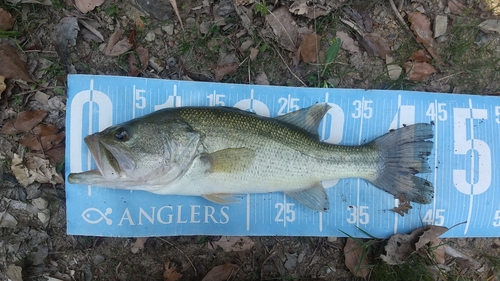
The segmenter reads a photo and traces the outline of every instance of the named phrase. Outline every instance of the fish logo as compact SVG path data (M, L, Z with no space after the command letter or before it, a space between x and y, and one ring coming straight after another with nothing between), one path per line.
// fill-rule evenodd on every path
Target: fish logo
M105 221L107 225L112 225L113 221L109 218L106 216L111 214L113 210L111 209L113 208L106 208L105 212L104 213L100 210L96 208L87 208L81 215L84 220L90 224L97 224L104 220ZM94 218L93 214L96 215L97 213L98 218Z

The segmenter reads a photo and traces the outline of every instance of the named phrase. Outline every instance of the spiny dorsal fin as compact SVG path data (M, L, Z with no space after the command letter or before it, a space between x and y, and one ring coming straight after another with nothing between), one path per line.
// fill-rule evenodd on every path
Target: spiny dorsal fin
M288 195L296 200L303 205L313 210L320 212L324 212L328 211L329 207L329 200L326 191L322 185L319 182L314 185L306 189L298 191L288 192L284 192Z
M276 121L277 120L290 124L297 126L307 131L315 136L318 136L318 127L323 117L326 113L331 107L326 103L319 103L309 107L305 108L280 116L276 117Z
M219 173L227 173L242 172L246 170L253 162L255 157L255 153L253 150L246 148L229 148L227 149L220 150L207 155L206 156L210 164L210 172Z

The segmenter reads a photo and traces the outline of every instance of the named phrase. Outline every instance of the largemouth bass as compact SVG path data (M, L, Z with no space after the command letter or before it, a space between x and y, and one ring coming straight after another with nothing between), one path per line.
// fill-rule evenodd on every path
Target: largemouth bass
M422 123L408 126L392 131L364 145L358 146L343 146L320 142L317 129L321 120L330 107L325 103L316 105L274 118L268 118L234 108L222 107L185 107L164 109L108 128L102 131L88 136L84 139L99 169L78 173L71 173L68 178L69 183L135 190L143 190L158 194L197 195L218 203L232 203L236 201L235 195L250 193L284 192L302 204L316 211L327 211L329 207L328 196L320 181L329 179L352 178L362 178L393 195L404 195L408 200L422 204L430 203L433 195L433 185L415 174L431 172L427 160L433 147L432 141L433 133L431 125Z

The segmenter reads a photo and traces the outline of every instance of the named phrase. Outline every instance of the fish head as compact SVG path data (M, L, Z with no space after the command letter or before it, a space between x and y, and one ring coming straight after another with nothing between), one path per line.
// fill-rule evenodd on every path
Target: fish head
M177 118L139 118L118 125L112 126L100 132L87 136L84 140L97 166L97 170L80 173L71 174L68 180L72 183L102 186L113 186L117 188L136 189L141 189L145 190L157 188L158 185L166 185L183 175L198 154L201 147L201 135L192 129L188 124Z

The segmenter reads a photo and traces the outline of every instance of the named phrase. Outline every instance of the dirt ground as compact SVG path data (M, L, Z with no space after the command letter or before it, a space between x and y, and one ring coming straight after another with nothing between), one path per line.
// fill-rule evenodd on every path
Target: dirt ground
M70 73L150 77L154 78L316 87L410 90L487 95L500 95L500 26L487 31L479 25L486 19L499 19L499 1L455 1L435 0L395 1L395 12L389 1L325 1L177 0L182 27L170 2L166 0L109 0L83 15L71 0L34 1L26 0L0 0L0 7L13 16L11 29L0 29L0 42L10 44L27 64L26 69L14 69L0 56L0 76L6 77L7 88L0 96L0 124L4 127L11 118L24 111L44 110L43 123L57 127L49 150L35 150L19 143L24 134L0 134L0 272L0 280L203 280L242 280L360 280L345 266L344 249L346 238L302 237L259 237L241 238L240 244L253 245L242 251L226 251L214 244L224 238L209 236L158 237L147 240L143 249L136 250L135 239L78 236L66 235L65 195L63 182L54 174L64 174L62 167L64 148L60 133L64 132L66 75ZM443 241L480 264L477 268L461 259L448 257L446 261L447 273L441 275L441 279L472 280L500 280L500 238L443 239ZM431 41L416 38L408 18L415 11L427 16L433 33L438 16L446 19L445 32ZM429 274L410 264L397 276L393 267L387 275L372 273L370 280L434 280ZM39 168L43 166L42 177L28 183L21 182L12 170L38 154ZM282 24L299 31L292 39L280 35L269 15L281 8L297 7ZM332 60L330 49L338 36L348 36L353 42L343 46ZM314 32L320 36L318 52L308 50L304 38ZM409 58L417 50L429 50L426 59ZM394 71L404 71L400 76L390 77L386 64L395 65ZM124 39L115 45L108 42L118 29L124 32L116 41ZM214 277L207 276L208 271L225 264ZM376 241L375 252L379 251L385 241ZM405 75L404 64L415 73ZM75 1L89 5L99 1ZM375 269L380 262L374 261L372 265ZM393 62L387 62L387 54Z

